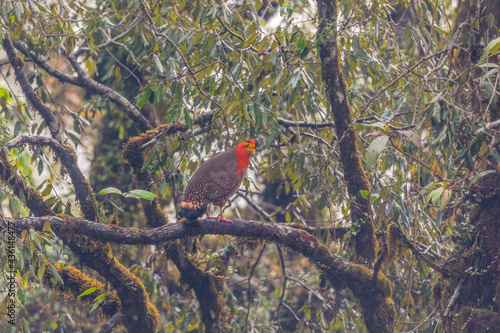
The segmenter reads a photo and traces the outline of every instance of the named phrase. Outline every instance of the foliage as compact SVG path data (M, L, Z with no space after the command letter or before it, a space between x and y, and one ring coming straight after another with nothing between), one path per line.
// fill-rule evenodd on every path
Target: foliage
M262 143L250 166L251 172L242 194L258 205L256 212L236 199L230 205L236 217L262 219L259 213L286 223L296 222L312 228L347 226L351 230L345 238L335 243L327 232L314 235L345 261L357 261L349 240L358 232L361 222L350 223L351 202L339 157L339 139L336 135L316 45L324 36L316 34L317 3L305 0L285 1L156 0L36 1L3 1L0 7L0 29L13 40L31 86L56 117L66 143L77 149L82 170L85 158L93 158L88 174L96 196L101 220L125 227L144 227L148 224L141 210L154 200L174 222L174 207L189 178L204 159L247 138L257 137ZM477 231L469 219L483 200L497 193L486 186L500 174L500 147L498 143L500 42L498 17L489 4L479 13L470 12L451 1L380 1L338 1L337 27L343 74L360 152L371 187L360 195L371 202L382 254L390 223L397 226L407 243L398 238L397 246L408 243L414 248L410 256L387 257L380 271L390 277L397 314L396 330L411 330L418 321L418 332L432 332L441 324L431 285L440 284L438 270L461 241L477 242ZM231 331L263 330L308 331L363 331L361 308L352 294L322 283L321 272L299 255L280 248L207 235L189 259L206 272L223 276L226 317ZM199 308L166 258L151 248L120 247L120 261L141 280L161 315L160 331L192 331L200 328ZM39 290L43 258L62 265L77 265L77 259L48 228L44 233L29 232L20 237L16 248L19 288L16 296L22 307L33 307L42 293L44 302L51 305L51 313L61 313L51 328L82 327L88 310L57 305L50 289ZM82 215L64 168L48 149L34 144L28 149L8 149L9 161L57 214ZM50 135L48 125L13 82L13 70L8 61L2 61L0 140L2 144L22 135ZM145 153L140 173L149 173L154 181L140 190L121 155L124 141L164 123L162 131L152 132L141 148ZM50 72L32 57L48 60L49 65L74 78L73 54L82 72L126 98L131 106L119 104L112 94ZM29 215L24 201L4 186L0 192L4 214L17 218ZM152 127L145 128L131 116L131 109L139 110ZM22 317L34 325L45 319L28 310ZM414 251L420 251L437 265L432 266ZM93 317L94 329L99 327L99 318Z

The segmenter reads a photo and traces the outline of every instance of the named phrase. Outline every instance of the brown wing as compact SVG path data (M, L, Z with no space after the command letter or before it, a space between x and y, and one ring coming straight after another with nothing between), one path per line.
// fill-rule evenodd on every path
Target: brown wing
M220 170L214 170L210 175L211 181L207 183L205 198L210 203L220 206L224 205L229 199L238 189L242 182L241 172L234 171Z
M185 191L184 201L191 202L196 205L200 205L208 203L219 205L223 205L229 198L237 190L241 183L243 177L241 169L237 167L235 150L232 149L215 156L204 163L199 167L191 179ZM239 172L234 170L241 170Z

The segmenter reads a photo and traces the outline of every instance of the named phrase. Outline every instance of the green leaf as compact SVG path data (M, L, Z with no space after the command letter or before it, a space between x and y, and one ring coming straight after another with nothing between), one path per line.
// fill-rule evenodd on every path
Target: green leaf
M370 169L374 167L376 163L378 158L384 149L387 144L389 137L387 136L380 136L373 140L370 144L367 150L366 157L366 165L367 169Z
M427 205L430 200L433 204L434 204L438 202L440 198L444 191L444 187L440 187L430 192L425 201L425 205Z
M39 243L38 235L34 229L30 229L29 231L30 235L30 239L32 240L35 247L39 250L41 250L40 241Z
M24 10L21 2L15 2L14 5L14 16L16 20L16 21L20 21L23 13L24 13Z
M147 160L142 167L140 171L140 173L143 173L149 166L152 162L153 159L155 155L152 151L150 154L150 155Z
M177 172L177 171L174 161L172 157L168 157L167 161L170 169L172 172L172 173L176 174Z
M82 145L82 143L78 137L79 136L77 136L70 132L66 131L65 131L66 133L75 144L76 145Z
M22 332L25 333L29 333L31 332L29 326L29 322L24 318L22 318Z
M93 288L90 288L86 290L77 297L79 298L86 295L90 294L96 291L98 289L95 287L91 287Z
M46 266L45 262L43 262L37 273L37 278L38 276L39 281L42 281L43 277L45 273Z
M107 187L109 188L105 188L100 191L99 191L98 195L102 195L114 193L115 194L123 195L122 191L113 187Z
M164 74L165 72L162 64L159 58L156 54L153 54L153 62L156 68L160 74Z
M192 129L192 118L191 118L187 109L184 109L185 120L186 124L188 127L188 128Z
M163 94L163 90L164 86L163 82L162 82L158 84L154 92L154 105L158 105L160 101Z
M467 151L465 155L465 160L467 168L471 171L475 170L474 169L474 162L471 155L469 151Z
M46 196L50 194L52 190L52 184L49 182L46 187L42 192L42 196Z
M53 264L50 264L49 266L53 277L59 284L64 285L64 283L62 279L57 270Z
M422 146L420 138L416 133L410 130L399 130L401 131L397 131L407 137L408 139L420 149Z
M94 303L92 308L90 312L91 314L105 299L105 292L94 299Z
M137 189L136 190L132 190L128 192L123 196L133 198L139 198L152 201L153 200L156 198L156 194L153 193L145 190Z
M152 92L150 88L146 88L138 98L138 109L140 109L148 102Z
M500 37L499 37L489 42L484 51L482 59L482 60L488 57L489 54L493 55L497 54L500 49Z
M473 177L472 178L467 188L468 189L476 182L481 178L487 175L496 172L493 170L486 170L484 171L483 171Z
M71 203L72 202L68 201L65 208L64 213L64 214L72 216L71 215Z
M40 159L38 165L38 173L40 176L43 171L44 167L43 160Z
M363 198L367 200L368 200L369 196L370 196L370 192L366 190L360 190L360 193Z

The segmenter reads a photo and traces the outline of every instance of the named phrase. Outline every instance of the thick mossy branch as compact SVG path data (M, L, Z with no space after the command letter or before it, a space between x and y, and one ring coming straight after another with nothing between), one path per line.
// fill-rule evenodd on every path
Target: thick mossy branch
M104 302L100 306L105 316L109 318L110 317L117 313L121 306L120 301L115 291L110 289L110 286L104 284L69 265L62 266L58 265L54 265L61 278L65 285L58 284L53 278L52 271L47 267L51 263L45 260L46 267L43 278L44 279L44 283L62 293L64 299L69 300L73 303L78 300L83 302L90 306L93 304L93 300L98 296L104 293L106 294ZM97 291L79 298L77 297L90 288L96 288Z
M464 306L460 310L457 314L451 328L451 332L468 332L473 333L492 332L497 332L500 327L500 317L498 312L487 309L481 308L475 308Z
M187 132L189 128L186 124L174 123L172 124L163 124L153 129L147 131L136 137L134 137L128 140L124 147L123 154L124 159L134 168L140 171L144 162L144 155L147 150L143 148L143 145L154 139L167 135L181 134ZM193 120L193 124L202 126L208 123L210 123L213 117L213 112L207 112L197 117Z
M181 274L182 281L188 284L193 290L199 303L202 321L205 326L205 332L229 332L229 328L224 321L223 317L225 306L225 302L221 292L217 288L217 278L212 274L202 270L189 259L184 248L181 246L181 242L179 240L168 243L165 247L167 255L174 263Z
M377 254L377 241L375 236L370 202L361 195L361 190L370 191L370 186L366 173L363 169L360 156L350 108L347 98L346 84L342 74L340 62L340 54L337 43L337 1L325 0L318 0L319 22L317 36L317 44L322 66L322 78L326 86L326 91L330 104L335 123L336 134L339 139L340 159L344 173L344 177L347 183L351 206L351 212L352 222L359 224L359 230L354 238L356 254L372 262Z
M69 146L64 146L53 139L39 136L19 136L4 145L9 148L13 148L20 145L27 144L39 146L49 146L59 158L62 164L68 173L74 186L77 200L80 202L81 208L84 215L87 220L99 221L99 216L96 201L89 183L81 171L77 163L77 156L75 151Z
M111 254L109 244L91 240L87 237L81 237L71 226L77 219L64 215L66 227L56 230L56 234L63 240L85 265L93 269L108 280L115 289L119 291L118 295L122 305L122 312L127 315L127 319L124 323L130 332L155 332L159 322L159 313L149 300L141 281L119 263ZM41 216L48 215L54 215L53 211L47 206L39 194L25 183L23 179L16 174L8 162L3 150L0 150L0 179L12 188L16 196L25 201L27 206L33 214ZM40 222L38 231L43 231L43 220L48 217L38 217ZM52 216L55 220L61 222L63 218ZM6 229L5 219L0 224ZM103 226L101 223L91 222L97 225ZM15 225L16 230L22 225Z
M458 330L466 332L495 332L500 331L500 323L498 319L500 304L500 257L499 253L500 245L500 176L496 174L491 174L482 178L478 187L472 189L479 203L472 211L468 223L468 229L462 232L461 239L443 268L455 272L460 278L462 287L457 292L457 278L443 276L435 287L434 293L439 302L443 315L443 320L447 326L445 326L447 332L454 332Z
M99 331L99 333L112 333L116 326L117 326L122 322L124 321L125 317L121 312L118 312L110 318L110 319L107 323L103 325Z
M67 216L62 216L64 219L65 228L53 230L63 241L78 257L83 264L97 272L107 280L116 291L122 305L121 311L125 316L124 324L129 332L156 332L159 322L159 314L157 310L150 301L144 286L140 279L123 266L112 254L110 245L105 241L83 235L71 230L71 225L75 225L78 219Z
M165 225L158 228L141 230L132 228L123 228L105 225L81 219L70 219L62 217L28 218L22 218L15 221L15 227L18 233L31 227L41 231L47 221L58 234L78 234L80 239L85 238L96 240L126 244L162 244L169 241L211 234L226 235L272 241L283 245L304 255L324 272L333 286L340 287L349 287L362 304L366 318L365 322L370 332L388 332L392 330L395 314L395 310L391 298L391 286L389 281L383 274L379 273L377 278L373 278L373 271L361 265L350 264L335 256L317 239L305 231L278 224L271 224L248 220L235 220L231 223L226 223L213 220L203 220Z

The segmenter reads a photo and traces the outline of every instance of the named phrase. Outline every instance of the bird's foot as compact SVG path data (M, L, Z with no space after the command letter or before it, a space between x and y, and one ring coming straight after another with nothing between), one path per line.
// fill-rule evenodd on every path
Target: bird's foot
M221 209L221 213L218 219L218 221L223 221L232 223L232 220L226 219L223 214L222 211L222 206Z
M217 219L217 217L210 216L209 210L207 207L206 216L205 218L208 219Z

